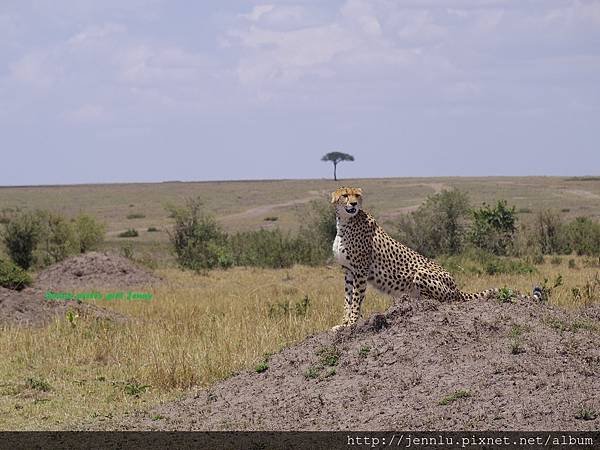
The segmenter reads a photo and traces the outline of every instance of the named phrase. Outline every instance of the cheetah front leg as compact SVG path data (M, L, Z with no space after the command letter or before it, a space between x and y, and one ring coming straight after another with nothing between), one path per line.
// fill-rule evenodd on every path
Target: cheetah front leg
M353 280L354 280L354 276L351 270L345 268L345 291L344 314L343 321L341 325L333 326L333 331L338 329L349 325L351 309L352 299L354 287Z
M351 325L355 323L361 315L360 309L365 296L365 293L367 285L367 276L362 274L358 274L354 274L353 284L352 299L350 307L350 313L349 318L348 325Z

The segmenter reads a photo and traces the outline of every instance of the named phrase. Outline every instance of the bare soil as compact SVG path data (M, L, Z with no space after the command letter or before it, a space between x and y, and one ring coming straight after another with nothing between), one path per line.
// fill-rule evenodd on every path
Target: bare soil
M0 326L4 323L9 324L16 324L26 326L39 326L47 324L54 318L60 316L64 316L70 310L81 316L91 316L98 319L119 320L126 320L125 317L113 311L106 310L91 304L81 301L72 300L66 301L49 301L44 298L45 291L35 288L27 288L21 291L15 291L6 289L0 287Z
M90 428L149 430L456 430L597 430L600 424L600 308L596 305L573 313L520 299L512 303L501 303L497 300L445 303L404 299L386 312L362 321L353 327L315 335L268 358L265 372L246 371L180 400L129 416L123 421L98 424Z
M146 270L136 265L130 260L124 257L110 253L90 252L82 255L72 257L51 266L39 273L36 279L35 286L41 289L64 291L76 289L91 288L103 289L110 288L118 288L122 289L136 286L157 284L162 280Z
M66 314L69 309L80 315L91 315L98 319L127 320L124 316L83 301L45 300L46 291L77 293L97 289L104 291L108 289L124 289L155 284L161 281L158 277L139 267L129 260L120 256L107 253L92 252L69 258L51 266L39 273L32 287L17 291L0 288L0 323L16 323L22 325L45 325L55 317Z

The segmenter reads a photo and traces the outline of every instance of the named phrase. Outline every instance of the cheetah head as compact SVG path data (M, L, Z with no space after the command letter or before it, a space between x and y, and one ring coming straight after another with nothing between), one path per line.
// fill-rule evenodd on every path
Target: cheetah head
M336 209L337 215L342 218L347 218L352 217L358 213L362 206L362 189L349 187L341 187L331 193L331 202Z

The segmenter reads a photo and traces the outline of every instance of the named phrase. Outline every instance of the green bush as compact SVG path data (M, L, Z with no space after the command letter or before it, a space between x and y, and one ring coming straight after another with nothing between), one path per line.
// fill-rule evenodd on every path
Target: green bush
M96 221L93 217L81 213L76 219L74 224L79 246L80 253L84 253L93 250L97 250L104 239L106 229L105 225Z
M437 194L428 197L425 203L407 217L402 217L398 226L397 236L399 240L420 253L430 257L434 257L443 254L455 255L461 252L463 248L469 204L468 198L466 193L454 189L449 191L445 190Z
M0 286L9 289L16 290L20 290L30 285L32 281L30 275L24 270L22 268L11 262L0 259Z
M197 271L202 271L217 267L229 268L234 261L229 248L227 236L221 229L213 217L204 214L201 210L201 202L197 199L189 199L185 207L168 207L175 222L172 232L168 232L179 266Z
M74 228L65 217L60 214L47 211L40 210L36 212L38 218L40 227L40 235L38 244L35 255L38 263L43 266L49 265L63 260L69 256L79 252L79 242Z
M270 230L263 230L240 232L230 237L230 246L234 265L243 266L255 266L267 268L283 268L292 266L295 263L299 262L298 254L301 244L298 238L294 238L289 234L285 234L278 229Z
M516 220L515 207L507 208L507 201L498 201L494 208L484 203L482 207L471 211L473 221L469 230L469 239L471 243L477 247L496 255L506 255L511 244L516 230Z
M335 210L326 202L313 201L310 205L310 211L304 219L301 227L298 233L298 241L296 247L298 254L298 264L315 265L324 264L332 258L332 244L337 233Z
M579 255L586 255L591 256L600 255L600 223L595 222L586 217L577 217L576 219L566 225L564 230L571 249Z
M499 257L488 252L476 249L470 249L459 255L448 255L437 257L438 262L448 271L455 274L461 273L481 275L482 274L494 275L499 274L525 274L537 272L535 268L524 260L505 257Z
M34 251L40 238L40 224L39 219L35 214L29 213L23 213L10 219L6 225L5 230L2 234L2 238L8 254L12 261L22 268L26 270L30 268L34 261Z
M135 229L131 228L118 234L118 237L123 238L137 237L139 236L139 232Z
M565 254L571 252L566 236L563 222L559 214L552 210L544 210L539 212L536 216L533 228L535 239L538 243L542 254Z

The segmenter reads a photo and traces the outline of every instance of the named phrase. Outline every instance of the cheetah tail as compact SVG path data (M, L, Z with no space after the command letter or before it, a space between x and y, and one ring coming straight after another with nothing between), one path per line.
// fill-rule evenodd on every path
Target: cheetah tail
M496 287L492 289L488 289L480 292L474 293L469 293L461 291L458 291L457 296L457 300L461 301L478 300L482 300L489 299L495 297L499 291Z

